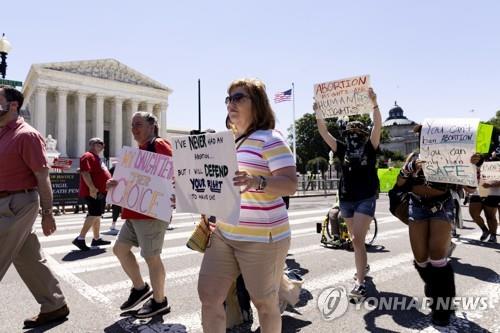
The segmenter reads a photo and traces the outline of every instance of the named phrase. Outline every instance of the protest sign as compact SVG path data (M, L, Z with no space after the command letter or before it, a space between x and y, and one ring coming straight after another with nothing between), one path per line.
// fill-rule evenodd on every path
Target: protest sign
M314 93L315 99L318 109L318 115L322 118L329 118L346 116L367 113L371 113L373 109L372 103L368 95L368 90L370 87L370 77L367 75L362 75L345 79L316 84L314 86Z
M80 175L76 173L50 173L50 177L52 189L53 197L53 205L55 206L59 205L63 206L68 205L75 205L79 203L79 179Z
M215 216L226 223L235 224L239 222L240 198L239 187L235 187L232 180L238 168L233 133L225 132L186 136L172 137L175 173L176 195L176 207L178 212L191 212Z
M171 198L173 194L173 167L172 158L168 156L134 148L128 147L123 147L114 171L113 177L119 184L110 190L107 195L106 202L112 204L117 205L142 214L164 221L170 221L172 213L171 202Z
M493 128L495 126L487 124L481 123L480 123L478 127L477 134L476 153L488 153L489 151L492 138Z
M486 188L481 185L486 184L484 183L492 184L500 182L500 161L495 161L493 162L484 162L481 167L480 174L480 184L478 188L480 196L484 197L489 195L500 196L500 187L490 187Z
M476 133L480 119L452 118L447 119L425 119L422 124L420 147L420 160L426 161L423 168L425 177L428 181L473 186L477 186L476 166L470 162L471 156L475 153L476 143Z

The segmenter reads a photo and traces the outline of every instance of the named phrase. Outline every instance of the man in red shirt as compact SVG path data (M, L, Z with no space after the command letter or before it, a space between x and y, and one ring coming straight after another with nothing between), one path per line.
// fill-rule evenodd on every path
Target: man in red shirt
M160 255L162 250L165 232L168 224L163 221L123 208L121 217L126 220L121 229L116 242L112 250L119 260L125 272L132 281L133 285L128 299L119 308L124 311L131 309L153 294L152 298L145 303L134 315L138 318L148 318L158 314L165 314L171 311L164 289L165 281L165 270ZM139 149L147 150L172 157L172 149L170 143L165 139L158 137L158 127L156 117L149 112L136 112L132 119L132 131L134 138L139 145ZM131 250L132 246L141 247L141 255L145 260L148 266L152 289L143 279L135 256ZM117 181L112 179L108 183L108 187L113 187L117 185Z
M74 239L72 243L82 251L86 251L90 249L85 242L85 236L92 226L94 237L91 243L91 247L96 247L102 245L107 245L112 242L104 240L99 236L101 217L105 210L106 201L106 182L111 178L111 174L104 163L98 155L104 150L104 143L102 139L96 137L89 140L89 150L80 157L80 183L79 194L81 198L84 198L88 208L88 213L79 236Z
M3 161L0 166L0 282L12 263L27 286L41 307L40 312L37 316L25 320L24 324L27 329L62 320L68 316L69 311L58 281L54 276L41 252L41 247L33 226L41 206L42 217L41 222L43 232L46 237L56 231L56 226L52 211L52 202L53 198L49 174L49 164L46 156L45 141L38 131L25 122L17 113L25 100L22 93L12 87L0 87L0 155Z

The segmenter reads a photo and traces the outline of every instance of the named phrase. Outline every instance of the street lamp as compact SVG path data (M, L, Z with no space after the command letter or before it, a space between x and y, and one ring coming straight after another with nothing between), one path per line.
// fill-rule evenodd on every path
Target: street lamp
M7 55L10 51L12 48L10 43L5 37L5 33L3 33L1 38L0 39L0 55L1 59L0 68L0 75L1 73L3 79L5 79L6 75L7 64L6 61Z

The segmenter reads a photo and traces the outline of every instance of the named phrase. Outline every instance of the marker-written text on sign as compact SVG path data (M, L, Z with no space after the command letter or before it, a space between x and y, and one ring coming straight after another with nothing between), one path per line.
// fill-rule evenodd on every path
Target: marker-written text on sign
M162 220L169 221L171 216L170 198L173 193L172 183L173 173L173 165L172 158L168 156L134 148L123 147L113 178L119 183L109 193L107 197L107 202L113 204L135 211L148 216L157 218Z
M176 184L177 211L194 212L211 215L226 219L235 217L234 205L228 206L232 201L235 205L240 202L238 190L232 184L232 179L237 168L234 138L231 132L223 132L179 137L173 137Z
M470 161L471 156L475 153L476 137L476 132L479 121L478 119L470 119L452 118L450 119L425 119L422 124L420 147L420 159L425 161L424 172L427 180L437 182L477 186L476 167Z
M372 104L367 92L370 86L370 79L368 75L364 75L345 79L316 84L314 86L315 101L319 109L319 113L322 118L328 118L367 113L372 112Z

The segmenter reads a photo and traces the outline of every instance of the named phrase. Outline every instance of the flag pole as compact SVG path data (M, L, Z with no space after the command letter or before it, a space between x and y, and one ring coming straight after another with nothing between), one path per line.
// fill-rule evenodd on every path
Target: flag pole
M295 165L297 161L296 152L296 137L295 118L295 91L294 84L292 81L292 94L293 112L293 124L292 122L293 128L293 149L294 159Z

